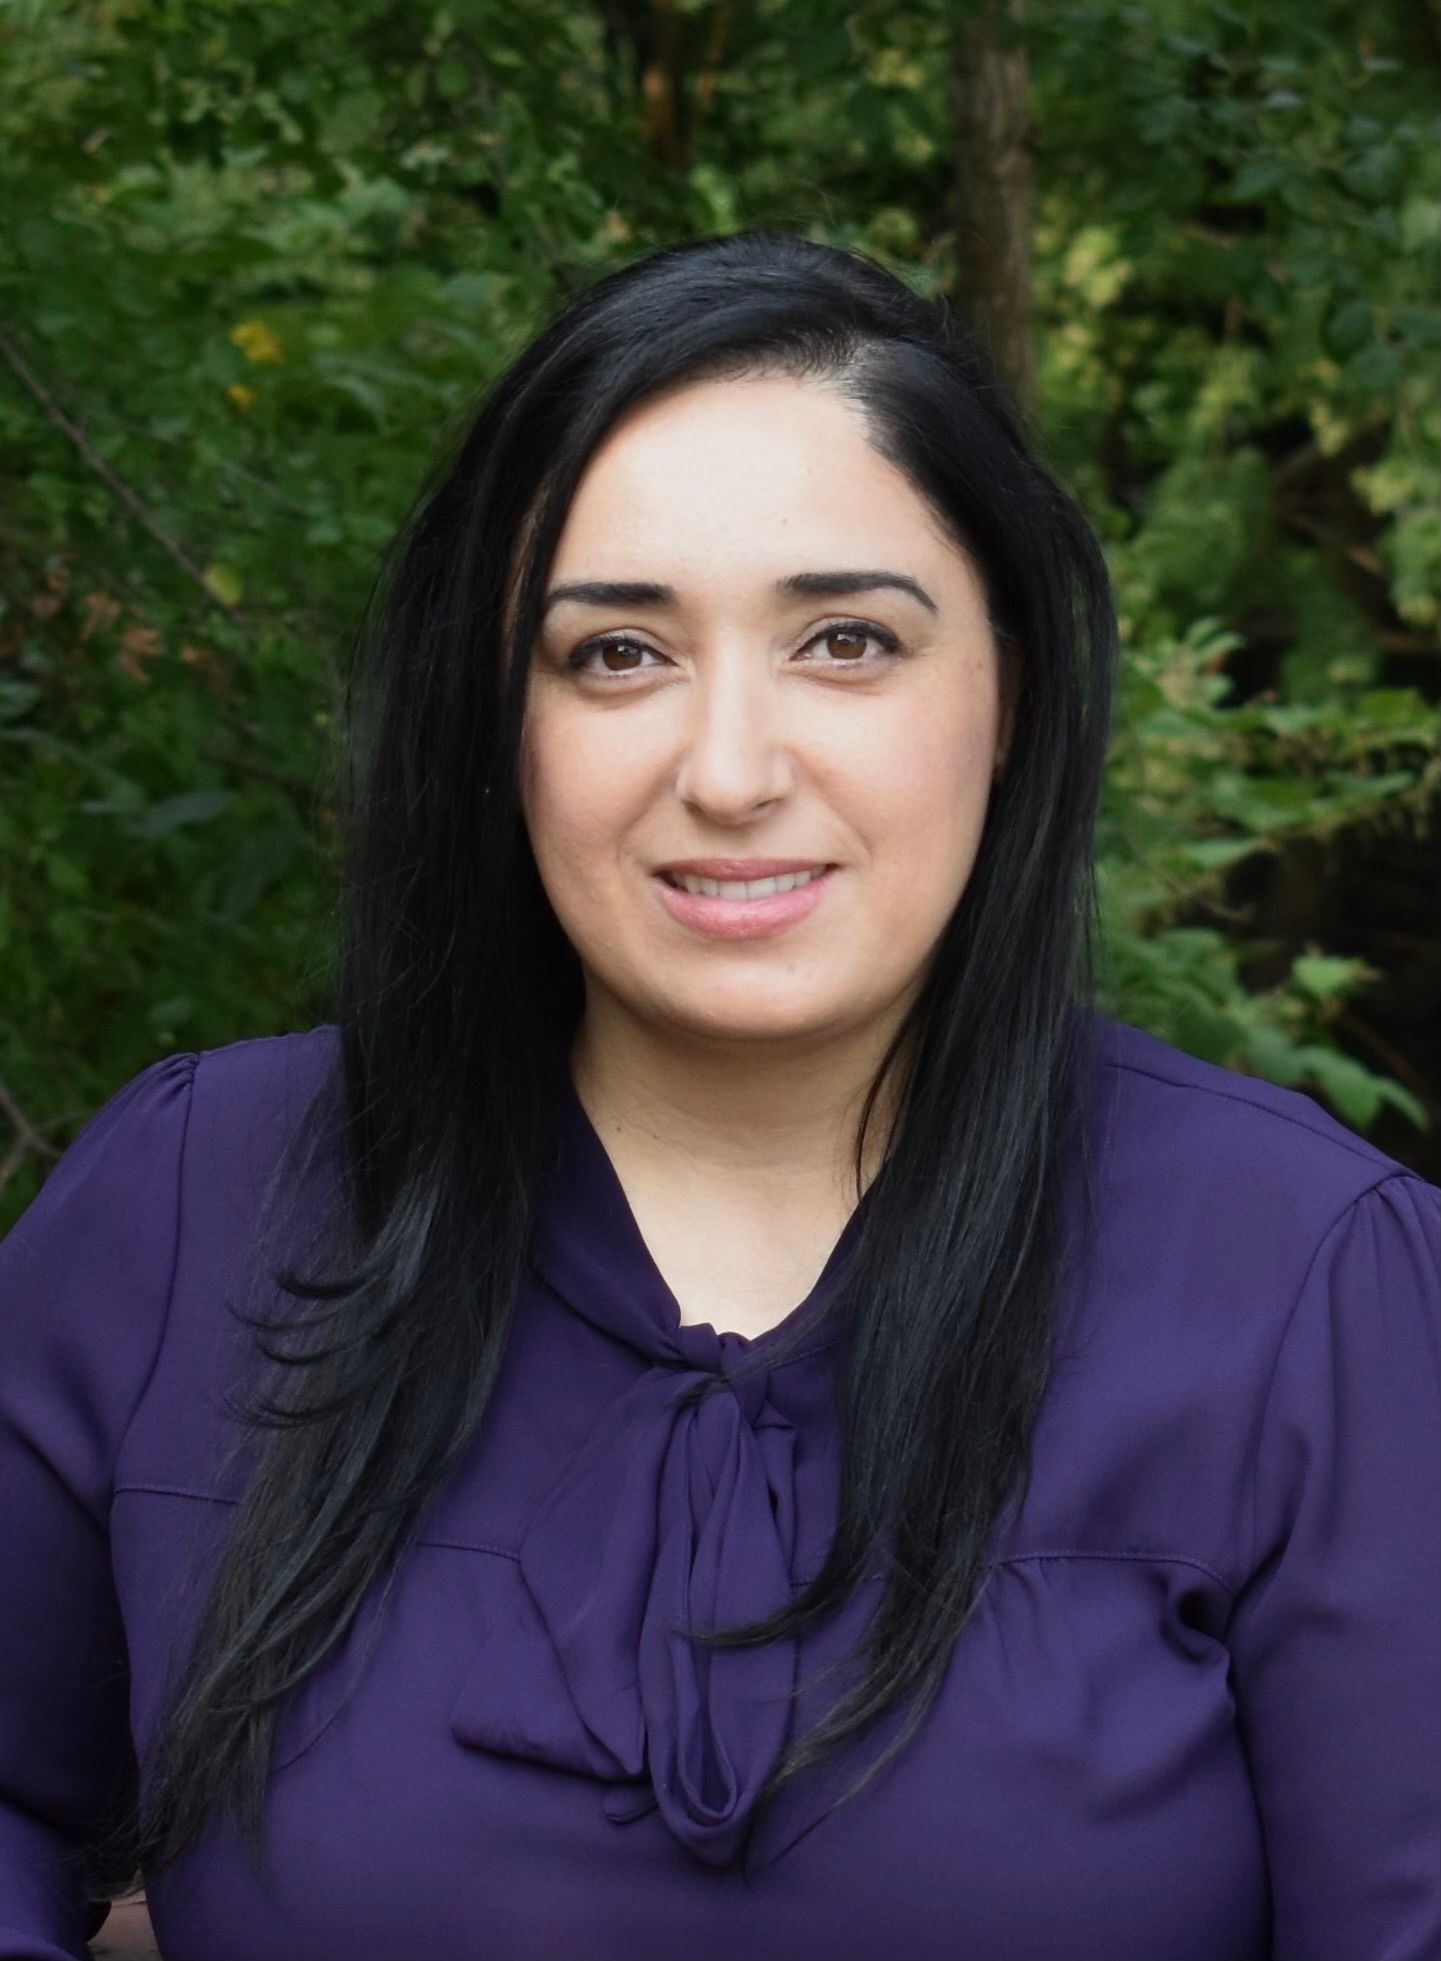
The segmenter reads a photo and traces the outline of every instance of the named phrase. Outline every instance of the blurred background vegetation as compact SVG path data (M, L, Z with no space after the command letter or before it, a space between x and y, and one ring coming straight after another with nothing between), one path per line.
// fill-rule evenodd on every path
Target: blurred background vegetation
M379 556L436 447L560 300L656 243L765 222L865 249L977 328L1105 542L1123 621L1127 669L1101 828L1108 1008L1199 1055L1303 1090L1407 1164L1441 1178L1441 1031L1436 891L1438 494L1438 22L1429 0L1056 0L458 0L439 8L366 0L326 9L292 0L12 0L0 13L0 495L0 1231L95 1105L156 1056L324 1020L337 843L332 771L343 662Z

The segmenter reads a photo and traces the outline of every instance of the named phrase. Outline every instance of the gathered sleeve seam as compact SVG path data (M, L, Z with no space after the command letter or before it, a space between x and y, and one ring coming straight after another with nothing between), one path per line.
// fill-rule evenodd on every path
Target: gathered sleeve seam
M1349 1199L1319 1237L1299 1283L1296 1294L1286 1314L1269 1374L1249 1467L1249 1501L1242 1507L1249 1515L1249 1534L1245 1562L1231 1592L1238 1595L1254 1571L1259 1532L1259 1489L1270 1411L1287 1348L1317 1265L1342 1228L1352 1220L1362 1203L1395 1182L1425 1184L1418 1174L1403 1166L1388 1169Z

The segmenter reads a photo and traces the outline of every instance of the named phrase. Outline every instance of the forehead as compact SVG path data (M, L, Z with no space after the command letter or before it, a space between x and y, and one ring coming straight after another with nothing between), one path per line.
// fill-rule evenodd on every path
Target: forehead
M618 577L642 572L699 587L721 579L730 590L741 572L768 590L774 578L802 563L869 564L923 556L931 577L941 577L946 560L953 561L952 578L965 579L964 557L907 475L872 447L860 409L826 387L788 377L696 382L648 399L614 425L590 458L570 504L551 569L559 577Z

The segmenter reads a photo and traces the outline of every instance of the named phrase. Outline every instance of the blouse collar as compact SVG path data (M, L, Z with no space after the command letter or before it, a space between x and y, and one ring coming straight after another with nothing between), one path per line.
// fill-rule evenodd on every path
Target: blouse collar
M763 1367L784 1339L789 1354L812 1353L833 1346L840 1332L825 1313L836 1295L866 1213L869 1187L848 1219L810 1291L780 1322L755 1338L705 1322L683 1323L679 1304L652 1257L613 1164L566 1070L560 1087L556 1165L538 1211L530 1263L568 1306L605 1332L628 1344L655 1364L747 1376Z

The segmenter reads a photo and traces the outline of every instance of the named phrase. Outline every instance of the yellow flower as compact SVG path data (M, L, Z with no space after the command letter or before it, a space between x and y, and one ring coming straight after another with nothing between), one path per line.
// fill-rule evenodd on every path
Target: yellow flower
M252 363L281 363L286 358L281 344L269 326L262 319L254 318L237 323L230 331L229 338L246 356Z
M255 391L245 384L234 383L227 386L226 393L230 400L242 411L248 411L253 405L256 399Z

